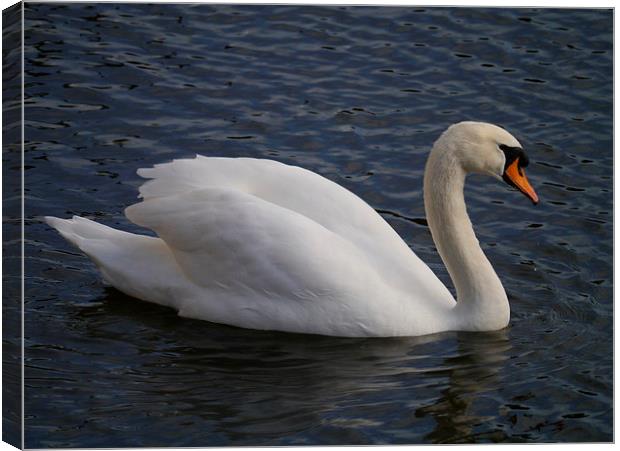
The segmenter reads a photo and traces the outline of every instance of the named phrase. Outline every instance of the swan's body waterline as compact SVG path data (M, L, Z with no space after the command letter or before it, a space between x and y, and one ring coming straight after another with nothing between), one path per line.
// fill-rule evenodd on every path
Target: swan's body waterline
M522 168L525 154L503 152L499 146L521 149L518 141L504 130L489 124L466 122L451 126L433 146L425 171L424 198L430 230L457 290L458 304L435 275L371 207L348 190L310 171L268 160L195 157L139 170L141 176L152 179L139 188L143 201L127 208L126 215L133 222L156 231L157 238L122 232L77 216L69 220L47 217L46 221L93 259L108 282L130 296L172 307L183 316L248 328L342 336L415 336L450 330L498 330L509 324L509 304L502 284L478 244L464 205L463 188L467 172L482 172L502 179L513 162L519 170L511 172L514 184L535 202L535 192L519 188L527 182Z

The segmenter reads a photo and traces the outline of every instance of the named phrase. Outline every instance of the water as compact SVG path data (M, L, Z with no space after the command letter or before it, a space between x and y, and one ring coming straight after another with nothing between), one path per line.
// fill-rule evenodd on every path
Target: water
M71 447L612 441L612 12L608 10L430 8L27 3L26 12L26 318L25 325L26 389L26 447ZM449 124L468 118L504 125L522 141L531 159L528 174L542 201L538 207L500 182L471 176L465 195L480 241L505 285L513 309L510 327L497 333L450 333L407 339L343 339L252 331L179 318L173 311L137 301L103 285L92 263L37 218L41 215L82 215L129 231L141 231L122 216L123 208L137 200L137 168L195 154L266 157L309 168L351 189L375 207L415 251L451 287L426 226L421 196L423 164L432 143ZM19 224L8 217L8 231Z

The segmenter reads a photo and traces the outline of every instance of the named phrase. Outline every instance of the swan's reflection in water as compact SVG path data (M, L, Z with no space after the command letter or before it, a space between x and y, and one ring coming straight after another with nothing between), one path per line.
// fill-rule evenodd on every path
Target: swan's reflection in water
M99 427L113 431L134 425L148 431L139 443L127 442L132 445L155 446L207 446L233 444L257 445L411 443L474 441L476 433L493 430L479 413L470 412L471 404L489 397L501 384L501 369L511 347L506 332L488 333L447 333L415 338L367 339L348 339L246 330L178 318L174 312L129 298L110 289L97 307L82 309L79 315L84 320L86 341L81 352L90 355L90 364L102 367L101 378L91 382L92 397L86 402L88 418ZM92 350L92 343L104 343L124 341L125 353L114 355ZM124 441L112 433L109 441ZM192 434L179 434L185 428Z
M479 409L473 412L471 408L473 403L483 403L489 400L502 384L501 370L511 348L507 330L482 333L457 333L457 355L445 358L445 367L449 368L447 387L441 392L441 396L431 404L419 407L415 412L418 417L432 416L436 423L434 430L424 436L427 441L435 443L451 443L478 442L484 439L495 441L502 441L507 438L502 431L487 423L497 416L496 410L485 417L479 414Z

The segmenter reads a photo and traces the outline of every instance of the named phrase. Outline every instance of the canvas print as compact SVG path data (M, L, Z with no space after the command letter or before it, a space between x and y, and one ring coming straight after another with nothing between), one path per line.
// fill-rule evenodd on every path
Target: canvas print
M612 9L315 5L258 5L195 3L23 2L3 11L3 209L3 440L19 448L94 448L611 442L613 438L613 13Z

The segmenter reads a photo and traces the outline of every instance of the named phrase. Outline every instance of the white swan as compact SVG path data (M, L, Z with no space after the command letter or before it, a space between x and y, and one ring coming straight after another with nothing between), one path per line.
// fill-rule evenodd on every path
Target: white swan
M202 157L178 160L137 171L140 176L151 179L140 187L141 202L127 208L125 214L132 222L156 231L158 238L122 232L80 217L66 220L48 216L45 220L92 259L112 286L136 298L176 308L179 315L242 327L339 336L413 336L451 330L481 331L503 329L509 322L509 304L501 282L479 246L466 210L463 191L466 174L476 172L502 178L538 203L538 199L523 172L527 159L518 141L505 130L487 123L463 122L449 127L435 143L425 168L424 199L428 223L439 252L454 283L459 302L374 209L350 191L308 170L263 159Z

